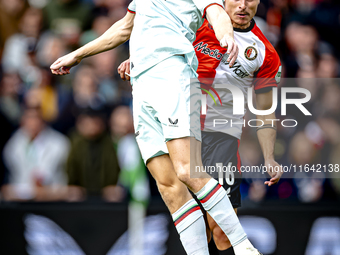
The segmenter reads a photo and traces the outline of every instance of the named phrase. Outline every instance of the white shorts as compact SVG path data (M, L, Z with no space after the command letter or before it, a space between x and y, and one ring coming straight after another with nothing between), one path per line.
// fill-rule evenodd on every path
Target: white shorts
M136 77L132 77L133 93L133 117L136 138L145 164L150 158L169 153L165 142L173 139L192 136L201 142L200 119L201 95L198 82L190 84L190 79L198 77L196 72L192 69L183 56L175 55L159 63Z

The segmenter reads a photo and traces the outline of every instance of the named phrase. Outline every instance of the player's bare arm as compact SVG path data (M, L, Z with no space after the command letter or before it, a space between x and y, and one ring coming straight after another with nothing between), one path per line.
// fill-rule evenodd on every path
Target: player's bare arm
M209 22L213 27L216 37L219 41L222 47L228 47L227 53L229 54L228 62L230 67L232 67L236 60L238 56L238 47L234 40L233 28L231 20L229 16L223 8L218 5L210 5L206 10L206 17Z
M273 123L271 120L275 119L275 112L268 115L257 115L257 119L262 120L264 124L263 126L257 129L257 135L263 154L265 162L265 165L271 178L270 180L265 182L266 185L270 186L277 183L281 177L283 172L280 165L275 161L274 156L274 149L276 137L276 127L271 124ZM258 110L266 110L271 108L272 104L272 91L264 93L256 94L256 104ZM258 126L262 124L262 123L258 123ZM269 168L270 165L273 168Z
M58 75L62 75L69 74L72 67L80 63L82 59L96 54L110 50L117 47L129 39L132 31L134 20L135 14L128 12L125 16L110 27L104 34L80 48L56 60L50 67L52 73Z

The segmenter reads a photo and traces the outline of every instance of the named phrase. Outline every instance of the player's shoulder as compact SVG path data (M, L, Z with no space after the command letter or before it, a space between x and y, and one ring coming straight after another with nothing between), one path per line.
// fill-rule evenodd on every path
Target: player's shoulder
M253 19L254 24L252 29L251 30L252 35L256 37L263 45L265 49L265 58L269 58L273 60L280 61L279 55L278 54L274 47L269 41L260 29L256 24L254 20Z
M199 51L205 45L209 48L214 50L217 49L221 52L223 52L223 48L220 47L220 44L216 37L215 33L212 26L211 26L207 20L205 20L200 28L197 30L196 34L196 38L193 44L196 51Z
M213 33L215 35L213 28L207 20L205 19L203 23L199 29L198 29L196 33L196 37L212 36L210 35Z

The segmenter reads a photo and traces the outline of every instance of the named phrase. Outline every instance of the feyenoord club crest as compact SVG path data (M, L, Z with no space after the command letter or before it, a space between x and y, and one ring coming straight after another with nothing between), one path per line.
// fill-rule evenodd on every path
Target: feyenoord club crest
M256 48L255 48L251 46L250 46L248 47L247 47L244 54L245 54L245 56L248 60L252 60L256 59L258 53L257 52Z

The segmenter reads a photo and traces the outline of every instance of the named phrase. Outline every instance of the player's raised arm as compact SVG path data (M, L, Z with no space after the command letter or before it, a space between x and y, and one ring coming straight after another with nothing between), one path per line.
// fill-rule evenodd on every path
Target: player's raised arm
M265 162L265 166L267 167L268 173L272 178L264 183L269 186L270 186L278 182L282 175L282 170L280 165L275 161L274 156L274 149L276 138L276 127L272 120L276 119L275 112L268 115L257 115L257 119L262 120L264 124L262 127L257 128L257 135L263 154ZM268 92L256 94L256 100L257 110L267 110L271 108L272 104L272 90Z
M237 58L238 54L238 47L234 40L233 28L231 20L229 16L226 12L221 6L214 4L206 8L206 17L209 22L213 27L216 37L219 41L222 47L228 47L227 54L229 54L228 62L230 67L234 64Z
M125 42L129 39L132 31L134 20L135 14L128 11L124 18L118 21L109 28L104 34L80 48L56 60L50 67L52 73L58 75L69 74L72 67L78 64L84 58L106 51L113 49Z

